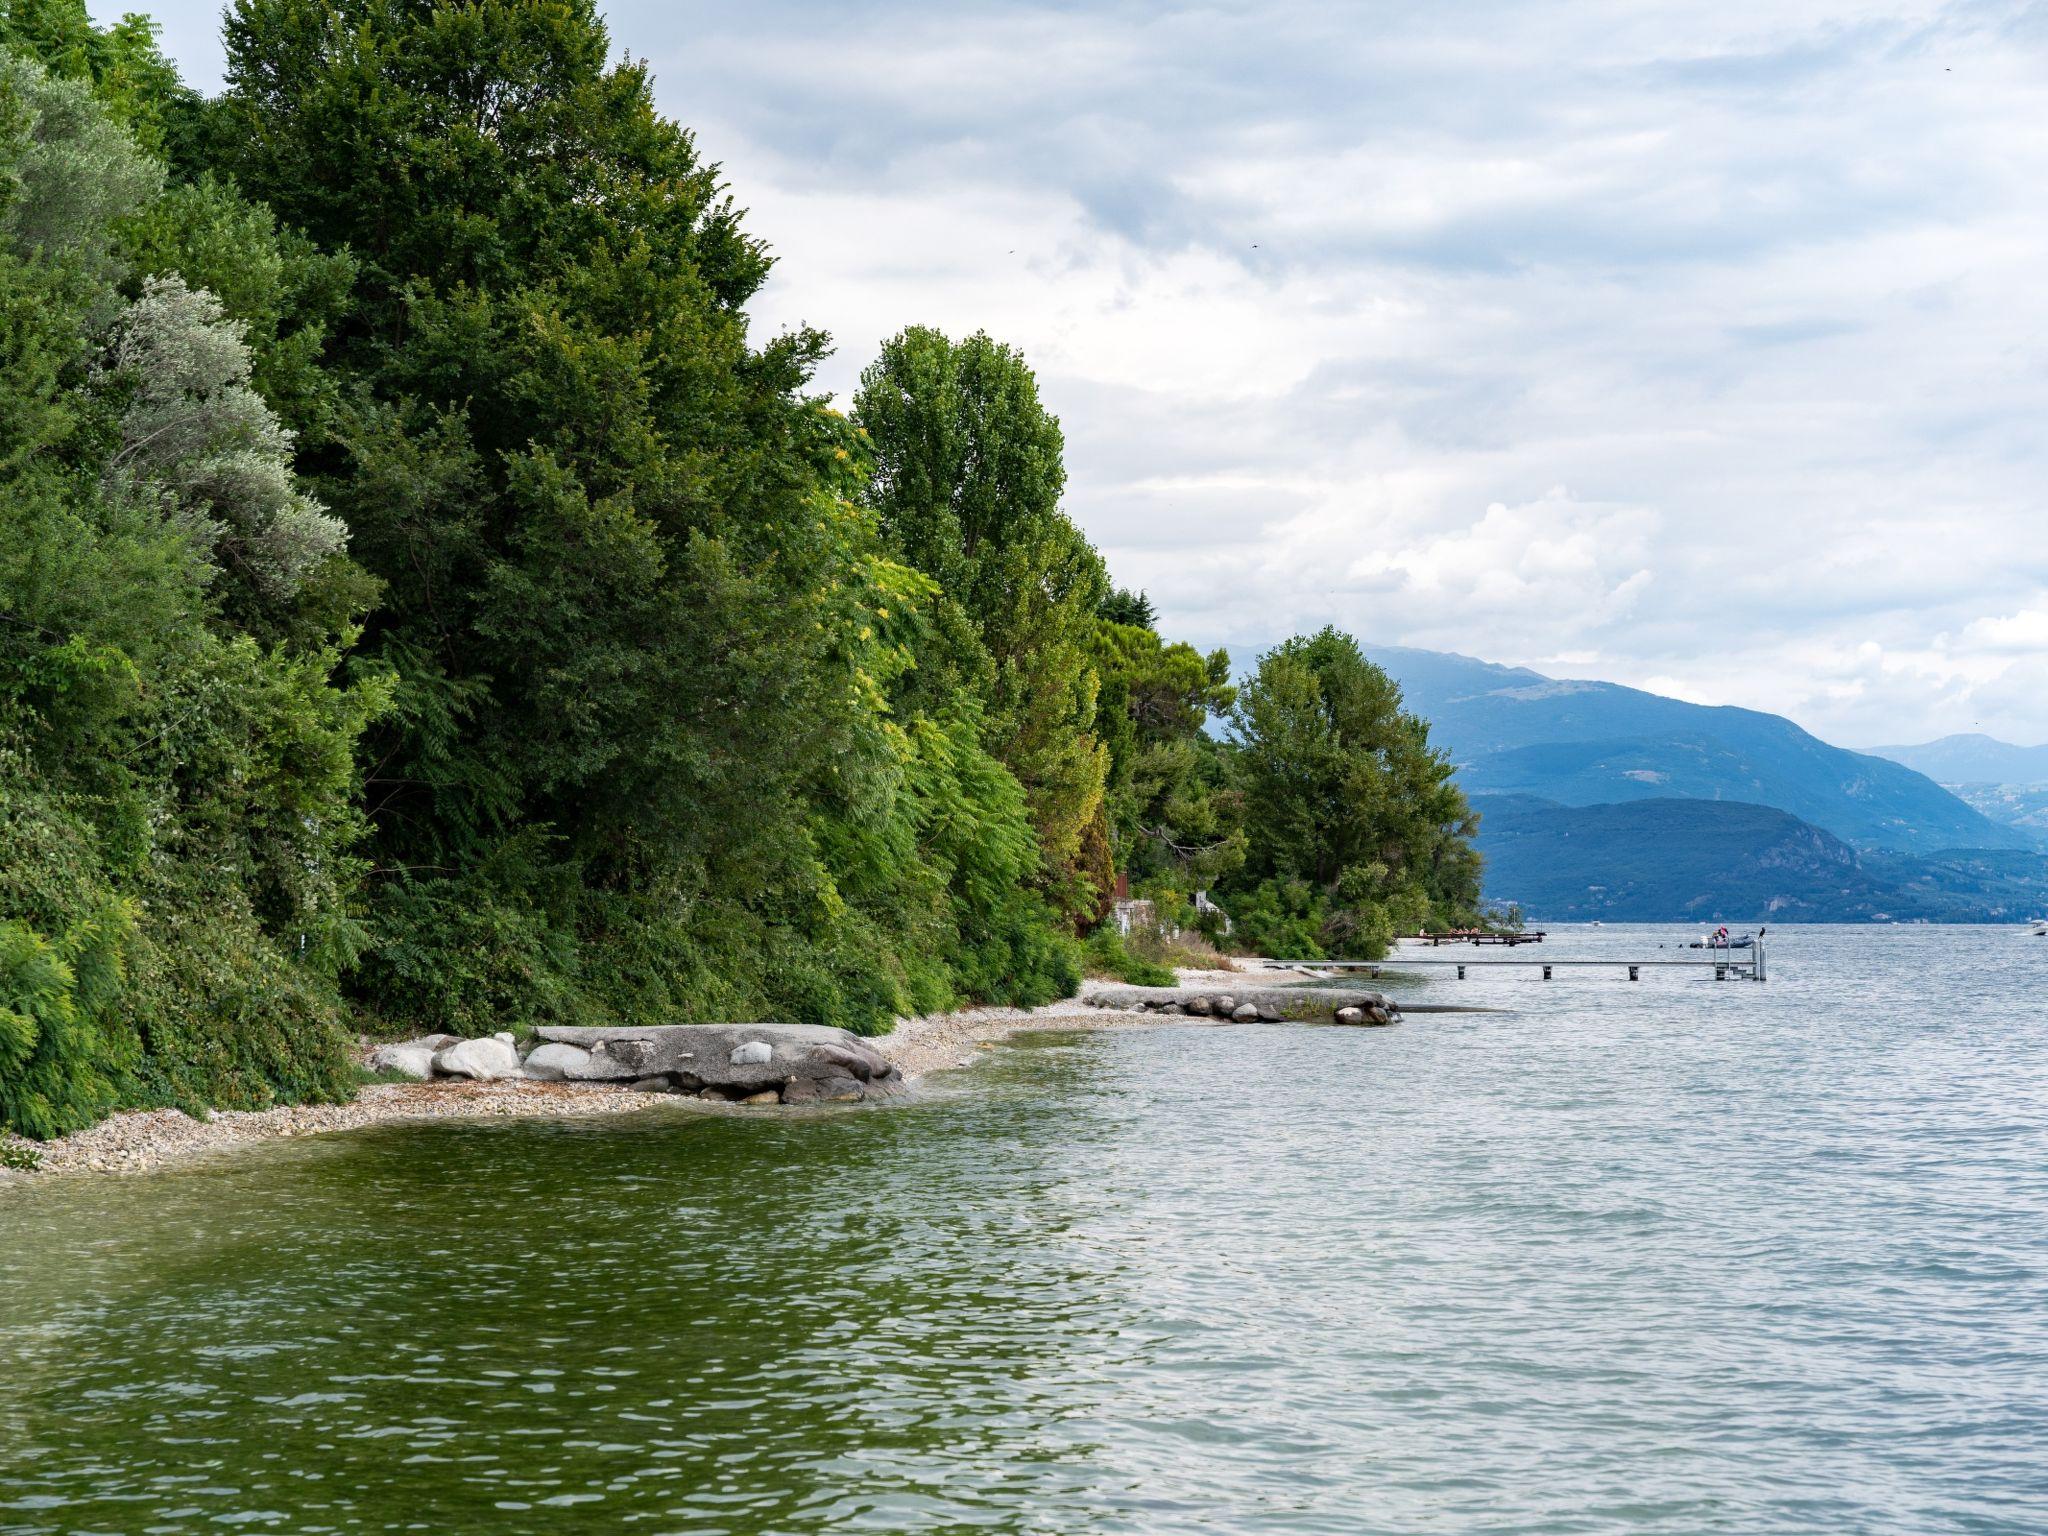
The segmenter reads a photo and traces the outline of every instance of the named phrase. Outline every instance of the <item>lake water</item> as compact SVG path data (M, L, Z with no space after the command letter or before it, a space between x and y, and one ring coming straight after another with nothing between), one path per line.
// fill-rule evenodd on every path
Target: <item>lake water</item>
M917 1104L792 1118L666 1110L615 1120L398 1127L258 1149L143 1178L55 1181L0 1196L0 1532L506 1532L1785 1533L2048 1532L2048 942L2008 929L1779 928L1768 983L1500 972L1389 983L1412 1000L1490 1002L1505 1012L1412 1017L1396 1028L1196 1027L1037 1037L1000 1049ZM1555 932L1544 955L1654 951L1680 929Z

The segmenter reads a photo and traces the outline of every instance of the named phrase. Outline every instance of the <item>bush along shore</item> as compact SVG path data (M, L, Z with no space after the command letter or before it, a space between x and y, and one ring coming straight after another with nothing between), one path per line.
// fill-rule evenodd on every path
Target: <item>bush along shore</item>
M484 0L458 7L338 0L234 0L225 15L225 88L209 99L183 85L144 17L98 27L79 0L0 0L0 1130L47 1141L122 1109L342 1105L358 1091L355 1038L532 1036L678 1021L791 1020L865 1036L967 1003L1029 1008L1072 995L1122 879L1172 926L1279 954L1376 956L1396 930L1477 920L1472 814L1396 688L1335 630L1283 643L1237 687L1230 657L1164 636L1147 595L1119 587L1065 507L1064 435L1024 357L998 340L909 326L883 345L840 410L813 391L825 334L756 335L747 313L772 260L688 130L658 114L646 65L620 53L589 0ZM1157 980L1156 960L1124 952L1118 974Z

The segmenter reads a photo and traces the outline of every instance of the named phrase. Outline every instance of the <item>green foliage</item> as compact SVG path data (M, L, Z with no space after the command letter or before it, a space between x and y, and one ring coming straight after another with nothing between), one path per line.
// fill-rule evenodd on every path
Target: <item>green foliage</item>
M1183 897L1216 884L1242 864L1246 840L1237 823L1237 800L1227 786L1222 750L1204 729L1210 716L1228 711L1235 699L1226 651L1203 655L1185 643L1168 644L1149 628L1103 621L1094 635L1093 656L1103 680L1104 735L1112 757L1106 807L1118 864L1136 884Z
M1242 943L1314 959L1316 951L1370 959L1383 955L1394 934L1433 921L1448 925L1476 922L1480 865L1470 841L1476 824L1445 757L1429 748L1427 724L1402 710L1399 690L1345 635L1328 628L1313 637L1295 638L1261 657L1257 675L1238 696L1231 715L1240 741L1231 762L1248 838L1246 859L1229 906Z
M1098 616L1107 624L1150 630L1156 627L1156 610L1148 595L1141 591L1123 588L1113 588L1098 603Z
M53 76L90 87L108 122L148 154L161 157L166 151L174 119L190 105L190 94L179 82L175 68L157 46L157 23L133 13L105 28L94 26L83 0L0 0L0 48L40 62Z
M1106 925L1092 932L1086 943L1084 965L1090 975L1112 978L1137 986L1174 986L1179 978L1173 970L1132 953L1114 926Z
M161 186L162 170L112 121L86 84L48 74L30 58L0 49L0 204L0 240L22 256L64 263L102 278L108 275L116 221L146 202Z
M869 447L846 423L800 395L823 339L802 332L753 349L742 312L768 264L686 132L658 116L644 67L617 63L591 5L495 0L459 8L241 0L228 20L230 90L208 119L220 164L294 227L354 259L348 323L326 328L325 359L346 381L320 465L319 496L350 525L353 551L385 584L357 657L397 680L393 711L369 735L372 939L354 975L358 998L394 1027L778 1015L878 1030L895 1014L968 996L1039 997L1072 973L1055 914L1022 884L1040 877L1041 840L1017 781L985 747L1018 731L943 684L926 689L933 708L893 707L947 667L946 637L979 640L932 581L885 555L875 512L858 505ZM996 657L957 648L998 704L1019 695L1031 659L1020 642ZM1093 744L1053 741L1033 761L1087 764ZM1100 567L1067 525L1084 580ZM1092 682L1067 679L1077 717Z
M1244 952L1281 959L1328 959L1323 946L1325 903L1321 892L1301 879L1267 879L1254 886L1239 888L1228 895L1233 941Z
M785 1016L866 1031L967 998L1033 1005L1071 992L1122 871L1176 911L1203 885L1236 880L1243 926L1276 947L1382 945L1393 924L1470 904L1469 824L1420 728L1331 635L1282 647L1236 707L1240 744L1218 744L1206 724L1233 706L1228 657L1162 641L1145 595L1110 588L1100 557L1063 511L1063 437L1022 357L988 338L906 329L864 373L852 423L805 395L825 338L804 330L757 344L743 312L770 263L688 133L656 112L645 66L616 56L591 0L236 0L227 19L228 91L203 104L179 84L142 19L96 28L79 0L0 0L0 1126L43 1138L125 1103L256 1104L350 1093L347 1009L395 1031ZM1098 931L1093 963L1160 980L1160 965Z
M333 602L341 529L329 524L312 559L272 538L306 500L289 470L289 439L254 388L241 336L206 293L171 277L124 296L123 229L148 218L162 178L95 94L114 76L96 64L63 81L17 55L0 56L0 353L0 849L0 1010L0 1124L39 1138L80 1126L118 1103L257 1103L343 1092L347 1047L334 979L361 942L351 905L359 877L356 740L389 691L376 677L343 689L332 680L349 637ZM262 623L237 591L259 592L272 612ZM305 601L318 566L327 618Z
M920 669L898 698L904 708L941 713L963 693L980 702L984 742L1025 788L1049 886L1070 913L1092 906L1094 887L1074 868L1084 830L1100 808L1109 756L1094 734L1098 681L1087 652L1107 583L1100 557L1058 506L1065 479L1060 425L1040 404L1035 378L1019 354L979 333L956 345L936 330L913 326L885 344L881 356L863 373L854 415L871 446L873 469L865 495L893 555L936 580L938 617L920 654Z
M86 1124L116 1101L112 1048L97 1025L118 986L119 952L131 914L112 905L94 917L82 920L57 940L48 939L17 922L0 922L0 1126L40 1139Z

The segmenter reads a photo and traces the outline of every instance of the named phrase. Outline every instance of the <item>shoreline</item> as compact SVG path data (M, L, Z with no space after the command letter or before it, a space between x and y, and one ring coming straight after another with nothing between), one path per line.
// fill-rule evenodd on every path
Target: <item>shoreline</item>
M367 1083L349 1103L281 1105L259 1110L213 1110L202 1120L175 1109L129 1110L47 1143L26 1143L41 1159L34 1171L0 1167L0 1190L54 1176L147 1173L219 1152L280 1140L332 1134L387 1124L440 1119L575 1118L631 1113L681 1101L676 1095L640 1092L618 1083L440 1079L422 1083ZM928 1074L971 1065L981 1050L1013 1035L1036 1030L1098 1030L1163 1024L1159 1016L1088 1009L1076 997L1030 1009L988 1006L899 1020L894 1030L865 1042L897 1065L912 1086ZM753 1113L738 1106L698 1105L703 1113Z
M214 1154L273 1141L339 1133L388 1124L441 1119L574 1118L633 1113L680 1100L676 1095L636 1091L623 1083L516 1079L488 1081L442 1078L423 1082L366 1083L349 1103L281 1105L259 1110L212 1110L201 1120L176 1109L128 1110L47 1143L9 1141L32 1148L41 1159L34 1171L0 1167L0 1191L51 1176L146 1173ZM986 1005L901 1019L888 1034L865 1038L865 1043L895 1064L912 1087L930 1074L970 1066L981 1051L1021 1033L1049 1030L1095 1031L1152 1027L1174 1022L1168 1015L1102 1009L1084 1004L1078 995L1033 1008ZM1181 986L1243 986L1258 960L1230 970L1183 968L1176 972ZM1264 982L1283 985L1313 979L1303 973L1279 969L1257 973ZM684 1100L711 1114L756 1113L756 1109Z

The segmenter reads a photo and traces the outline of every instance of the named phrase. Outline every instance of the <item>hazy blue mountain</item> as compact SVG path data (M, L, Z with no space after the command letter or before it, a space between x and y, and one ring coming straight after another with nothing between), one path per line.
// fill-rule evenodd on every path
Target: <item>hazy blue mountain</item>
M1409 707L1431 720L1433 739L1453 757L1468 794L1527 794L1573 806L1651 799L1718 800L1776 808L1856 846L1929 853L1950 848L2034 848L2033 834L1991 820L1921 773L1896 762L1832 747L1780 716L1742 708L1701 706L1606 682L1563 680L1445 653L1375 646L1368 653L1402 685Z
M1867 749L1871 753L1900 763L1945 784L1988 784L2018 786L2048 786L2048 745L2025 747L2010 744L1980 733L1956 734L1915 746L1886 746Z
M1972 807L1992 820L2030 832L2042 846L2048 847L2048 786L2020 786L1998 783L1959 783L1945 786Z
M1532 923L1591 920L1725 922L1915 920L1973 922L2023 921L2048 909L2048 857L2015 850L1979 850L1922 855L1857 850L1841 839L1778 809L1729 801L1653 799L1574 807L1529 796L1480 796L1472 802L1482 816L1478 845L1485 856L1488 899L1519 902Z

